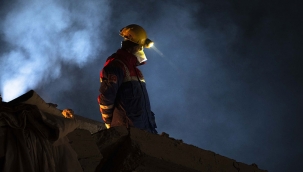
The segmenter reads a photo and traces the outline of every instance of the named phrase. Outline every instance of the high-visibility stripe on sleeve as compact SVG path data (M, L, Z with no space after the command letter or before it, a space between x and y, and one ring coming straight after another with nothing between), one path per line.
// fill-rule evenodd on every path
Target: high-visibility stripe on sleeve
M102 117L106 119L109 118L113 117L112 116L112 114L102 114Z
M110 124L112 120L112 114L108 114L102 113L102 118L103 120L106 124Z
M114 106L114 104L110 105L101 105L100 103L100 108L103 109L112 109Z

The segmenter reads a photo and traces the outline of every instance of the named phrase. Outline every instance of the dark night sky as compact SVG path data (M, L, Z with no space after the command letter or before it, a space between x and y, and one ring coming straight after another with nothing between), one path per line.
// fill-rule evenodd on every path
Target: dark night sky
M129 24L135 23L144 27L150 39L154 41L160 53L151 48L145 50L148 60L146 65L140 67L145 77L153 110L155 114L159 133L164 132L175 138L196 146L248 164L256 163L261 169L266 169L271 172L302 171L303 151L303 116L302 66L303 24L302 1L270 2L259 0L252 1L244 0L196 0L173 0L117 1L93 0L89 1L73 0L32 0L25 2L21 0L1 0L0 5L0 90L4 100L9 101L33 88L44 100L59 104L59 108L72 108L77 114L96 120L101 121L97 100L99 84L99 73L107 57L119 49L122 38L117 34L121 28Z

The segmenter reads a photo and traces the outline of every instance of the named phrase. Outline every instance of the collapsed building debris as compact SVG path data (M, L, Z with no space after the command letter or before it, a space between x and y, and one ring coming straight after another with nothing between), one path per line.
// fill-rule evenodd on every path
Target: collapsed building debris
M96 171L129 172L167 172L171 171L176 172L195 172L199 171L212 172L222 171L235 172L241 171L250 172L261 172L266 171L258 168L256 164L248 165L203 149L185 143L181 140L170 138L168 134L162 133L161 135L153 134L134 128L117 127L106 129L103 123L75 115L71 118L67 118L63 117L60 110L43 101L34 91L31 91L10 102L0 104L0 171L72 171L82 171L89 172Z

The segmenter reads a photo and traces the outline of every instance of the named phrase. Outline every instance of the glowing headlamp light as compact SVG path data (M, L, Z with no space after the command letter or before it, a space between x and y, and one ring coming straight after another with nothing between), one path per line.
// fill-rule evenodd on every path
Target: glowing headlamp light
M151 48L154 44L154 42L147 38L145 41L145 43L144 47L147 48Z

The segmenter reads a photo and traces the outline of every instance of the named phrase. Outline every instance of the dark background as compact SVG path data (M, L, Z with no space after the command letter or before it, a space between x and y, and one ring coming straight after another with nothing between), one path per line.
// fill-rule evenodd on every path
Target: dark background
M173 0L118 1L92 0L88 1L74 0L31 0L26 2L19 0L0 0L0 70L1 74L0 87L4 101L9 101L33 88L47 102L57 103L61 109L70 107L78 114L101 122L101 117L97 100L99 85L99 73L107 57L116 51L120 46L122 38L118 34L120 29L129 24L136 23L145 28L150 39L154 41L156 49L144 49L148 60L146 65L140 67L145 77L153 110L155 114L159 133L164 132L177 139L181 139L185 142L247 164L257 163L258 167L272 172L303 171L302 104L303 100L302 45L303 34L302 1L277 1L219 0L215 1Z

